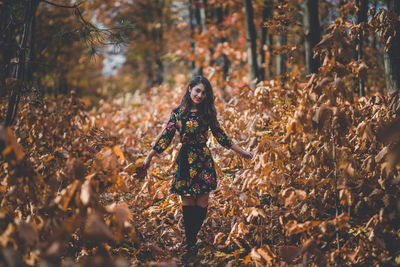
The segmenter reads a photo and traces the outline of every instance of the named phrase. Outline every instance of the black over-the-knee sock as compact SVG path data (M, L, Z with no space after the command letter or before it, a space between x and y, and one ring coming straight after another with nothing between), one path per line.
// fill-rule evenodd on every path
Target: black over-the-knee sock
M196 207L194 206L182 206L183 217L184 221L185 232L186 240L186 244L189 246L194 246L196 243L195 227L196 223Z
M207 206L203 208L204 207L199 206L195 206L195 220L194 237L197 238L197 235L200 230L201 227L206 217L207 213Z

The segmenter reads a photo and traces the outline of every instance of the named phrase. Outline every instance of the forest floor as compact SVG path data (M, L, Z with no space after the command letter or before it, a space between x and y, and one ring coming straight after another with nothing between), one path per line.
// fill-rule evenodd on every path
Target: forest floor
M112 254L117 255L123 255L135 266L139 265L158 266L210 266L210 264L217 266L219 261L223 260L224 263L219 264L224 267L227 261L232 260L237 263L242 261L249 252L243 249L240 254L236 250L236 255L227 251L219 250L214 244L216 225L215 221L210 216L206 219L198 236L198 244L199 252L197 256L186 259L183 258L185 251L182 247L184 244L184 230L182 220L180 198L173 196L169 198L171 205L164 207L165 199L154 199L148 207L140 207L130 204L135 197L134 193L127 193L113 194L105 193L102 197L104 205L121 202L128 203L129 208L133 215L133 220L139 233L141 233L141 244L145 244L138 251L135 247L135 243L128 240L112 248ZM210 214L214 217L223 217L222 211L225 204L219 202L212 193L209 203ZM230 224L228 217L225 223ZM150 210L151 215L147 216ZM148 229L155 230L148 232ZM221 179L225 179L222 175ZM230 234L226 232L222 234ZM151 226L148 224L155 224Z

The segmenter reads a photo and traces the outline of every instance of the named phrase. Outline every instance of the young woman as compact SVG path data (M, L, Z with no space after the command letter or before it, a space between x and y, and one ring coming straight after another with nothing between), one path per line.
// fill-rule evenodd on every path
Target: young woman
M251 159L253 155L239 147L230 140L221 128L217 120L216 109L214 103L214 96L212 87L209 81L205 78L201 76L196 76L189 84L185 94L182 99L180 106L173 110L167 125L162 134L145 160L144 165L146 170L149 166L154 154L163 152L170 144L177 129L180 134L180 141L182 145L176 161L177 167L172 184L171 192L181 196L186 242L187 256L196 255L197 251L196 243L197 241L197 235L206 217L209 195L210 191L216 189L217 183L217 176L215 171L214 164L210 151L206 144L208 137L208 129L210 129L215 138L221 145L238 153L246 159Z

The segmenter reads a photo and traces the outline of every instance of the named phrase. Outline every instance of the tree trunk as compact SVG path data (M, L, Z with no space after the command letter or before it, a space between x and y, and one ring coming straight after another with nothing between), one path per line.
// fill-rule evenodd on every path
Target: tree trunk
M201 3L199 1L201 0L195 0L195 13L196 23L199 29L198 33L201 34L203 30L203 23L205 23L205 20L202 19ZM203 73L203 67L201 66L196 66L195 69L195 74L198 75L202 75Z
M305 43L304 44L305 48L306 74L314 73L318 73L319 63L319 58L313 58L314 54L313 49L316 44L320 42L321 37L318 8L319 8L318 0L305 0L304 5L304 15L303 19L304 23Z
M162 61L160 57L156 59L157 70L156 81L155 79L155 84L161 85L163 83L164 79L164 66Z
M268 51L269 57L268 63L268 67L266 72L266 76L267 78L271 78L273 74L272 72L273 62L273 35L268 33L266 43Z
M207 17L206 11L207 5L207 0L203 0L201 4L200 2L200 16L202 31L206 31L207 29L207 25L206 21Z
M268 0L264 0L263 3L263 9L261 27L261 36L259 52L259 76L260 80L265 80L265 62L266 64L265 52L267 47L268 31L266 27L264 26L264 22L271 17L272 12L271 11L270 1Z
M375 51L377 55L381 53L378 53L377 44L377 33L375 32L373 32L371 37L372 41L371 39L371 46L373 50L374 51ZM373 13L371 15L372 17L375 16L377 8L377 1L374 1L373 4Z
M389 94L397 93L400 87L400 35L398 34L400 31L400 22L396 20L395 25L395 30L397 34L391 37L393 38L390 46L388 50L384 52L384 61L386 78L387 88ZM400 1L396 0L387 0L388 9L394 12L399 16L400 14Z
M356 49L355 60L362 60L363 56L363 52L362 48L363 42L362 28L364 27L361 25L367 22L368 0L356 0L356 7L358 8L357 15L357 23L360 27L360 31L358 35L357 34L355 42L356 44ZM364 80L359 78L358 83L358 91L360 97L365 96L365 91Z
M276 57L276 75L280 76L282 82L283 82L285 78L284 75L286 72L286 53L280 52ZM283 34L277 36L276 39L276 45L278 49L281 48L287 44L287 40L286 35L282 35L285 34L286 34L285 31L286 30L284 25L281 25L282 29L281 31ZM274 0L279 3L283 2L283 0Z
M195 52L195 44L194 40L195 30L195 26L194 22L195 16L195 11L193 5L193 0L189 0L189 6L188 4L189 12L190 30L190 45L192 50L192 54L196 53ZM191 62L191 71L193 72L195 69L195 62L193 59Z
M230 65L230 61L225 53L222 53L222 71L223 79L227 81L229 69ZM221 25L223 22L224 15L222 3L221 5L216 9L217 23L219 25ZM226 40L225 36L220 39L220 43L224 43Z
M5 0L1 9L0 10L0 47L1 51L0 60L0 97L6 96L6 78L10 76L13 68L12 67L11 59L15 56L18 45L15 40L16 30L16 26L12 18L13 1L15 0Z
M10 18L8 6L10 4L6 1L4 1L3 5L0 9L0 49L1 53L0 58L0 97L4 97L6 95L6 91L5 80L7 76L7 67L9 63L11 58L9 53L5 53L5 51L9 41L8 38L10 37L10 33L8 30L10 27Z
M17 68L15 75L15 78L22 81L29 81L28 77L29 79L31 69L30 65L32 48L33 46L32 41L34 21L35 16L38 4L39 4L38 0L27 0L23 29L21 41L19 49L19 52Z
M200 7L199 0L194 0L195 11L194 16L195 14L196 23L197 27L198 25L200 29L199 28L199 33L203 32L202 31L202 27L201 12ZM193 0L192 1L193 3Z
M165 6L165 0L163 0L160 2L157 0L156 4L157 12L158 17L160 21L160 27L157 31L157 41L159 45L156 52L156 56L155 61L157 68L157 74L154 83L160 85L163 83L164 79L164 65L162 60L162 56L164 52L163 42L164 32L163 14L163 10Z
M34 81L33 80L33 75L36 70L37 65L35 61L36 55L35 44L36 34L35 36L36 28L36 12L39 4L39 0L34 0L33 3L33 9L32 11L33 15L32 15L30 24L31 28L29 32L29 39L28 41L29 45L27 53L27 73L26 80L30 82Z
M201 23L203 31L204 32L208 31L207 30L207 23L209 19L212 20L213 13L208 11L208 0L202 0L200 11L201 17ZM208 65L211 66L213 66L216 62L214 58L212 56L214 53L214 46L210 45L208 51L209 49L209 53L207 54L206 55L205 61L209 63Z
M256 32L254 22L253 8L252 5L251 0L243 0L243 1L245 8L245 16L246 38L248 63L250 72L251 87L255 87L255 82L258 78L257 54L256 51Z
M281 53L277 55L276 66L276 74L280 76L283 76L286 72L286 54L281 52ZM286 35L279 35L277 38L277 47L281 47L286 45L287 44L287 40Z
M18 80L18 84L12 88L10 93L7 110L6 118L4 123L5 127L10 126L13 122L16 116L17 112L18 104L20 99L21 93L21 88L25 83L28 79L30 71L30 60L32 44L32 37L33 25L34 19L39 2L39 0L26 0L23 28L18 54L18 61L14 77Z
M58 79L58 84L56 88L56 89L59 93L63 95L67 95L69 93L69 89L67 79L65 73L61 73L59 78Z

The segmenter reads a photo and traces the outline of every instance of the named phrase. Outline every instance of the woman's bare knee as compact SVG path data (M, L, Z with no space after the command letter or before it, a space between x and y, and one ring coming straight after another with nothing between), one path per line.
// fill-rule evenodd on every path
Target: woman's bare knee
M209 194L207 193L208 194L199 195L196 199L196 203L195 203L196 205L204 208L208 206Z
M194 206L196 205L196 201L194 197L186 196L181 196L182 206Z

